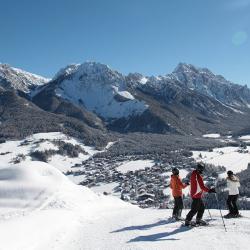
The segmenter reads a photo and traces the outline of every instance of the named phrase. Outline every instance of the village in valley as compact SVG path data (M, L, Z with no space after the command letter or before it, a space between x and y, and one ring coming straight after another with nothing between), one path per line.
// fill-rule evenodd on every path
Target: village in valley
M188 177L186 180L186 177L196 165L195 161L190 157L181 156L180 152L175 152L177 161L169 160L169 154L156 155L150 154L146 155L126 156L109 157L101 158L98 154L82 162L82 164L76 164L68 171L65 174L73 178L77 176L78 184L92 188L104 185L103 194L108 195L110 194L118 196L123 200L127 201L133 204L138 205L143 208L151 207L160 208L168 208L171 199L169 190L168 190L170 181L171 169L176 166L183 171L184 176L182 176L183 180L188 182ZM130 164L135 166L143 162L150 163L152 166L141 167L141 169L126 171L122 171L123 162L130 162ZM105 184L109 184L113 183L111 190L107 191L105 189ZM222 167L220 171L225 171Z

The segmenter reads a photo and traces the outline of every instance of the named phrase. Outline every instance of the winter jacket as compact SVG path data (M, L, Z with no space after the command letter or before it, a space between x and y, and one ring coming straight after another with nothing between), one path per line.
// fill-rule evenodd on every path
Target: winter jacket
M237 176L233 175L232 178L227 177L227 186L229 193L229 195L238 195L239 193L239 189L240 185L239 178Z
M201 198L203 193L204 192L208 192L210 189L204 185L203 178L199 173L197 170L194 170L191 175L190 181L191 189L191 196L193 199L196 198Z
M179 176L177 175L171 175L170 188L172 189L172 193L173 197L178 197L182 196L182 189L184 189L187 185L183 183L182 182Z

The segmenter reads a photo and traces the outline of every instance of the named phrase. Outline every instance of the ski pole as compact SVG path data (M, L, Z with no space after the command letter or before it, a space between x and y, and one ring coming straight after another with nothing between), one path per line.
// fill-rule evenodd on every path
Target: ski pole
M212 220L212 217L209 209L207 207L207 210L211 220Z
M186 218L186 210L185 201L184 197L185 197L183 193L182 197L183 201L183 206L185 218Z
M217 203L218 209L219 209L223 224L225 231L226 232L227 232L225 224L224 219L222 215L221 208L220 207L218 197L216 192L215 195Z
M206 209L208 212L210 218L212 221L212 218L209 208L207 208L207 203L205 199L204 202Z

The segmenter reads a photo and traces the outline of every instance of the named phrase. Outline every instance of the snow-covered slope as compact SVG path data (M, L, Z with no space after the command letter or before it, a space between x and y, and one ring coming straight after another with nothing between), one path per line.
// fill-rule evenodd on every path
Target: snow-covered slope
M78 164L92 156L94 154L102 151L95 150L93 147L85 146L81 141L71 137L59 132L53 132L49 133L38 133L31 136L27 137L23 140L8 141L0 144L0 162L7 165L11 163L14 165L15 159L21 158L21 161L28 164L33 161L30 155L31 152L38 151L44 152L46 150L58 150L58 145L57 147L52 141L62 141L73 145L77 145L81 147L85 152L85 154L79 153L78 157L73 158L63 155L55 154L48 158L48 162L58 169L63 172L70 170L73 165Z
M35 88L45 84L46 83L50 80L46 78L24 71L20 69L14 68L6 64L0 64L0 86L4 88L5 89L14 89L22 91L26 93L28 93L35 89Z
M67 179L60 171L48 164L39 162L25 163L27 164L14 166L0 165L0 224L1 244L0 249L10 250L11 249L21 250L28 249L88 249L83 246L77 246L78 241L70 248L67 246L77 237L80 241L80 230L82 234L86 229L89 222L97 220L103 211L109 211L110 208L114 209L123 209L129 205L111 197L98 196L88 189L74 184Z
M80 161L90 156L96 152L93 148L87 147L77 140L59 133L40 133L31 136L21 141L10 141L0 144L0 227L1 243L0 250L53 250L113 250L122 249L139 250L192 249L196 250L225 249L236 250L245 249L250 243L250 211L240 211L245 217L226 221L227 232L224 231L219 210L209 210L214 220L210 220L210 227L188 229L181 226L181 222L174 222L168 219L172 213L172 209L141 209L110 195L106 196L94 193L89 189L80 185L76 185L60 172L66 170L60 166L70 166L67 157L54 159L50 159L50 164L31 160L28 156L30 151L39 150L57 149L52 140L61 140L83 147L88 154L79 157ZM139 168L149 166L150 161L133 161L134 167ZM21 154L27 156L20 164L13 164L12 159ZM131 170L131 165L127 164L120 167L124 170ZM185 176L187 172L183 169L180 176ZM205 212L204 218L209 220L209 214ZM183 212L183 217L188 213L187 208ZM109 183L109 188L112 188L113 183ZM222 211L224 215L228 211ZM107 147L111 146L110 142Z
M70 65L58 72L53 80L60 82L55 90L57 95L72 102L77 105L82 106L106 119L109 119L127 117L143 113L147 108L146 104L134 98L134 97L128 90L123 75L115 71L111 70L108 66L98 63L87 62L82 64Z
M250 226L249 211L242 211L245 217L240 219L226 220L227 233L224 230L218 210L211 210L212 220L209 227L191 229L182 227L180 222L172 222L167 219L171 214L172 210L141 209L110 196L97 195L88 189L72 183L56 169L48 163L33 162L29 164L13 166L0 165L0 220L1 250L52 250L111 250L124 249L136 250L191 249L197 250L226 249L234 250L247 249L250 243ZM208 213L204 214L205 219L209 219ZM188 212L184 209L183 216Z
M243 149L239 147L232 147L214 148L212 152L204 151L193 151L193 158L198 161L204 161L202 162L213 164L217 166L222 166L226 167L227 170L230 170L236 173L237 173L248 168L248 163L250 163L250 148L248 145L247 148ZM222 175L226 175L226 171L225 173Z

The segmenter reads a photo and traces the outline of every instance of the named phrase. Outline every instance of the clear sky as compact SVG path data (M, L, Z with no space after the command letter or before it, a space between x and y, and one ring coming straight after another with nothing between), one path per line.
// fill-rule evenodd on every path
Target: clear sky
M81 63L85 61L96 61L104 63L123 73L138 72L147 75L163 75L171 72L180 61L211 69L214 73L223 75L228 79L241 84L250 84L250 0L7 0L0 0L0 62L48 77L52 77L60 68L72 63Z

